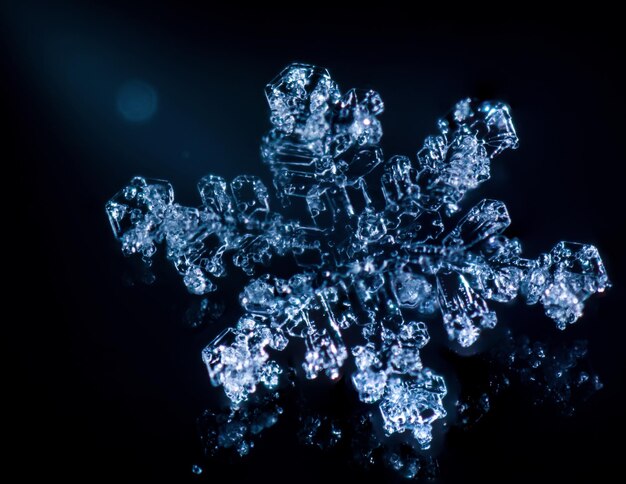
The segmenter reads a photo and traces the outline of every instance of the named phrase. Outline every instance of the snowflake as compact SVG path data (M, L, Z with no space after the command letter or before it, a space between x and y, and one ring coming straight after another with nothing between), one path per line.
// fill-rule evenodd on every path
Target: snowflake
M564 241L536 259L522 258L520 241L501 235L511 222L504 202L484 199L454 223L463 195L490 177L490 161L508 148L517 149L518 141L507 104L462 99L438 125L438 134L427 137L415 159L397 155L385 160L379 145L383 130L378 118L385 106L376 91L353 89L342 95L326 69L293 63L265 87L273 127L262 140L261 157L272 172L275 192L287 216L270 210L269 192L257 176L237 176L229 185L222 177L207 175L197 184L203 205L189 208L176 203L169 182L136 177L106 204L108 216L125 255L138 254L148 263L161 245L191 293L203 295L216 290L216 281L226 276L227 258L251 278L241 293L240 303L246 313L201 352L213 385L222 386L235 409L261 386L275 388L284 369L272 357L296 340L305 342L301 368L309 380L323 373L332 379L338 379L349 356L355 362L351 380L362 402L378 405L386 434L410 432L423 449L431 444L433 423L446 415L443 400L447 392L444 379L423 365L419 351L430 341L425 316L438 312L451 342L467 348L498 322L487 301L507 302L521 295L528 304L540 303L561 330L581 317L585 300L610 285L596 247ZM293 256L299 270L288 279L260 273L277 256Z

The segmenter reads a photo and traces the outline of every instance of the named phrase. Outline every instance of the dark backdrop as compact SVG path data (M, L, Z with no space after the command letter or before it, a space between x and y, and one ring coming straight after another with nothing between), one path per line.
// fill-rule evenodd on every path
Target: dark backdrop
M615 286L607 295L591 300L580 323L560 334L538 309L519 306L508 314L516 332L539 332L544 339L566 341L588 337L592 365L605 387L568 419L549 409L533 407L516 392L501 397L488 417L470 432L450 431L440 461L443 482L598 478L619 465L607 439L622 440L624 384L623 240L624 80L619 74L625 52L609 11L601 17L584 12L576 20L542 19L533 11L533 21L447 9L414 17L399 9L359 8L347 11L309 3L303 11L268 4L264 10L223 12L209 7L162 7L150 2L121 7L84 2L62 3L3 2L0 12L4 68L6 168L23 168L21 180L5 175L4 186L19 192L4 205L11 224L4 231L8 269L4 280L20 297L4 301L16 315L4 321L11 362L7 369L18 385L10 394L19 411L4 415L17 434L9 445L17 451L20 474L30 478L66 477L89 482L103 476L118 482L184 482L192 479L191 467L200 452L193 421L216 397L199 358L200 349L228 320L194 332L180 322L190 299L166 264L157 264L158 279L154 285L128 284L129 266L111 237L103 203L136 174L172 180L181 202L197 204L196 179L210 172L229 178L244 172L269 177L259 162L258 143L269 124L262 87L288 62L300 60L328 67L342 88L367 87L378 89L386 103L383 145L387 154L414 154L440 115L461 97L498 98L510 103L521 141L520 149L500 157L492 166L493 178L476 196L504 199L513 219L510 234L521 237L530 257L564 239L597 244ZM233 472L233 481L251 482L271 477L277 482L355 481L370 477L340 456L298 446L292 421L270 429L250 456L240 461L223 459L205 468L205 475L218 470ZM140 124L125 121L115 106L119 87L133 78L150 84L158 96L158 107L152 119Z

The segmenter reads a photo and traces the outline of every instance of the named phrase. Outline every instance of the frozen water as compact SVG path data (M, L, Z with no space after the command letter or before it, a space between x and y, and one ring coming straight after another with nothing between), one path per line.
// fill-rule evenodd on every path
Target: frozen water
M420 351L430 338L422 316L438 311L451 342L467 348L498 322L490 301L507 302L521 294L528 304L540 303L561 330L581 317L586 299L610 286L596 247L563 241L535 260L521 257L521 243L502 234L512 221L503 202L484 199L455 222L463 195L489 179L492 159L519 144L508 105L499 102L462 99L437 125L438 133L427 137L416 157L394 156L386 160L381 149L383 101L376 91L352 89L343 94L326 69L293 63L265 87L272 127L261 143L261 158L272 174L276 202L259 177L241 175L230 182L210 174L198 183L202 204L195 208L177 204L169 182L136 177L105 205L114 232L125 255L139 254L148 264L161 247L191 293L202 296L215 290L231 263L251 278L239 297L246 314L205 348L202 355L212 383L222 387L236 409L260 386L275 388L283 370L273 356L295 339L303 340L301 367L307 379L324 374L333 380L342 377L345 362L351 354L356 368L351 378L362 402L378 404L386 433L409 432L423 449L431 444L433 423L445 416L446 385L442 378L423 365ZM271 262L276 256L292 256L300 269L287 280L271 275ZM349 345L343 336L346 332L354 333ZM285 207L291 216L282 215L276 208Z

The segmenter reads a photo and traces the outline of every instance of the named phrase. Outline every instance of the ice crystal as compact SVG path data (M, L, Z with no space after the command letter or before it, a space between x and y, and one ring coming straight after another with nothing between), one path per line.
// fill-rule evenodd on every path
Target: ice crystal
M448 338L463 347L472 346L484 331L496 326L497 318L487 301L506 302L520 295L530 304L540 303L561 330L580 318L586 298L610 285L596 247L563 241L535 260L522 257L520 241L501 235L511 222L505 204L497 200L483 200L456 222L454 216L465 193L490 178L490 161L508 148L517 149L518 140L507 104L462 99L438 125L438 133L427 137L416 157L393 156L385 161L381 148L383 100L376 91L352 89L342 94L326 69L293 63L267 85L265 92L271 112L272 128L262 141L261 156L273 175L274 188L284 215L270 208L270 193L258 177L241 175L229 183L214 174L204 177L198 184L202 205L189 208L176 203L169 182L136 177L107 203L106 210L124 255L138 254L148 262L161 246L192 294L205 295L216 290L218 280L226 276L229 260L251 278L239 297L245 314L205 348L202 355L212 383L223 387L235 409L261 386L275 388L284 369L272 358L294 340L303 340L302 370L309 380L324 374L333 380L341 377L345 361L352 355L356 369L350 378L362 402L377 403L387 434L410 432L422 448L430 446L432 424L446 415L443 400L447 392L443 378L424 366L419 352L429 340L428 327L420 319L439 310ZM276 256L292 256L300 270L283 279L263 272ZM347 344L344 333L355 333Z

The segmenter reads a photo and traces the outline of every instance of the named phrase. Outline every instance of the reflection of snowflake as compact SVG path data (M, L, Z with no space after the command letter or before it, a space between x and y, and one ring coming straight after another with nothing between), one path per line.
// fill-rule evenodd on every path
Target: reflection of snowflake
M273 176L276 193L290 217L269 210L269 192L256 176L238 176L229 185L220 177L208 175L198 183L203 205L197 208L175 204L171 185L164 181L135 178L107 204L108 216L126 255L138 253L149 262L160 243L192 294L205 294L216 289L215 280L226 275L226 256L251 277L277 255L292 255L302 271L285 280L266 274L251 280L239 297L246 314L205 348L203 355L213 385L221 385L235 407L246 400L259 384L275 387L283 368L270 357L273 351L281 351L294 339L304 339L305 351L302 366L309 380L323 372L333 379L340 377L344 361L352 354L356 369L351 379L362 401L379 405L386 433L410 431L423 449L430 446L432 423L446 415L442 400L446 393L445 380L421 364L420 349L430 340L426 325L412 319L439 310L449 338L464 347L471 346L485 329L493 328L498 320L486 301L507 302L521 294L530 305L539 302L561 330L581 317L584 300L610 285L596 247L563 241L535 260L522 258L520 241L500 235L511 222L503 202L484 199L455 223L449 223L465 193L490 177L490 159L518 143L507 105L497 102L460 101L446 118L438 121L439 134L427 138L416 160L396 155L385 161L380 147L382 100L376 92L353 89L342 95L325 69L293 63L266 87L273 128L263 139L261 153ZM360 341L348 348L341 334L351 330Z

